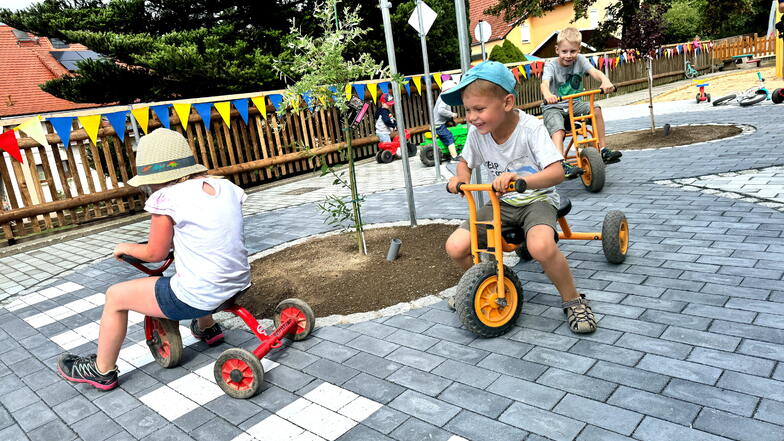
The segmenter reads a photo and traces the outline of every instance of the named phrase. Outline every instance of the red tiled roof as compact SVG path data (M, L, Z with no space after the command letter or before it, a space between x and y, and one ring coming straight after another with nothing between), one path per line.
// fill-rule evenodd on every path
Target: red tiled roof
M0 94L0 117L42 113L54 111L94 107L101 105L90 103L76 103L54 97L40 89L39 84L69 73L64 67L50 55L50 51L88 50L84 45L72 44L66 49L55 49L47 37L31 37L31 41L18 41L10 26L0 24Z
M471 35L471 45L480 44L474 35L474 28L480 20L486 21L491 27L491 35L488 41L493 41L503 39L513 28L514 23L507 23L503 18L503 13L499 16L487 15L482 12L495 5L498 0L471 0L469 4L469 28Z

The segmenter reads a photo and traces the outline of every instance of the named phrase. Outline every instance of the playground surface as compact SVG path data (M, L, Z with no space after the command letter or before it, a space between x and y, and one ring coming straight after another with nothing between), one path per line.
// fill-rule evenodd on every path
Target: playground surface
M143 221L1 257L0 293L5 297L0 314L0 440L345 440L642 440L780 440L784 431L784 298L784 168L780 153L781 107L767 103L747 108L712 108L690 100L657 105L657 124L744 124L754 128L737 137L683 147L625 152L622 162L608 167L607 184L601 193L587 193L578 181L565 182L558 190L574 202L569 220L575 230L596 231L607 209L624 210L630 225L630 252L623 265L606 264L599 243L572 241L559 244L574 272L578 289L589 297L599 320L599 329L592 335L574 335L566 327L558 296L536 262L520 263L513 268L523 282L525 305L516 327L503 337L482 340L467 332L437 294L380 314L321 322L311 337L266 357L264 391L248 401L234 400L224 395L211 378L214 360L226 347L255 347L255 337L241 329L229 330L226 343L210 349L181 327L186 346L182 366L165 371L154 362L146 346L139 316L131 314L128 338L120 354L120 387L110 393L68 383L57 376L53 361L63 352L93 353L104 292L109 285L138 275L135 270L108 257L115 242L144 240L149 222ZM245 207L246 241L252 254L327 230L314 203L331 190L322 178L310 178L252 192ZM382 165L370 162L358 166L359 186L367 196L363 209L368 224L409 221L400 161ZM462 219L467 211L463 199L446 194L433 168L424 168L415 157L410 163L418 219ZM619 97L603 101L609 132L643 129L650 124L647 105L612 107L624 101ZM303 186L315 189L294 199L288 192Z

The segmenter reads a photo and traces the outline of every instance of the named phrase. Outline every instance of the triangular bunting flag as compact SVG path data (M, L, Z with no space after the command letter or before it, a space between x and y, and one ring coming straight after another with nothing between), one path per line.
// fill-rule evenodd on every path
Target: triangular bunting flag
M236 99L231 101L231 102L237 110L246 125L248 124L248 98L242 98L240 99Z
M598 64L598 68L599 70L603 69L603 67L605 63L605 58L603 57L601 58L599 58Z
M78 119L82 126L86 131L89 138L93 143L97 145L97 136L101 121L101 115L87 115L85 116L78 116Z
M9 155L15 159L20 162L24 162L19 148L18 141L16 137L15 130L9 130L0 134L0 150L6 151Z
M183 128L183 129L187 129L189 118L191 111L191 103L174 103L173 106Z
M596 68L598 67L595 61L595 57L587 57L589 61L595 69Z
M406 90L408 96L410 97L411 93L410 84L410 78L404 78L404 82L403 84Z
M382 93L384 94L389 93L390 83L388 82L383 82L378 84L379 88L380 88Z
M162 105L158 105L150 107L154 112L158 118L164 128L170 129L169 113L169 109L170 105L166 104Z
M520 82L520 74L518 69L514 68L513 68L511 69L510 69L517 82Z
M328 88L332 93L332 97L333 101L337 102L338 96L337 86L329 86Z
M346 84L345 89L346 102L347 101L349 101L351 99L352 95L352 89L351 84Z
M268 97L276 110L277 111L281 111L282 106L283 96L280 94L269 94Z
M306 105L309 109L309 110L313 111L314 107L313 100L314 102L313 98L310 93L306 92L302 94L303 101L304 100L306 104Z
M41 125L41 116L37 116L29 119L24 122L17 127L16 126L16 130L22 131L29 137L33 139L37 142L43 146L47 146L48 144L45 133Z
M214 105L219 114L227 127L230 127L230 116L231 104L227 100L223 102L216 102Z
M47 119L52 125L55 131L60 138L61 142L65 148L68 148L70 144L70 135L73 121L74 117L52 117ZM126 112L117 112L120 113L128 113Z
M518 70L519 74L523 76L523 78L527 79L527 75L523 66L524 65L518 65L516 69Z
M266 119L267 115L266 104L266 100L265 96L258 96L256 97L252 97L251 100L259 112L261 117L265 119Z
M360 100L364 100L365 98L365 88L366 88L365 84L361 83L358 83L354 84L354 91L355 89Z
M443 88L442 87L442 74L438 72L433 74L432 75L439 89Z
M376 83L368 83L367 86L369 92L371 96L374 103L376 102L377 98L377 90L378 84Z
M207 102L209 103L195 103L192 105L195 109L201 118L207 131L210 131L211 117L211 109L214 104Z
M125 133L126 129L126 124L128 111L121 111L105 114L102 116L106 117L121 142L124 142ZM69 125L70 128L70 122Z
M532 73L530 64L525 64L527 65L523 65L526 75L527 78L531 78L531 73Z
M416 88L418 93L421 95L421 83L422 77L420 76L414 76L413 78L414 84Z
M146 135L148 131L149 113L149 107L144 106L146 107L134 108L131 110L132 114L136 121L139 126L140 126Z

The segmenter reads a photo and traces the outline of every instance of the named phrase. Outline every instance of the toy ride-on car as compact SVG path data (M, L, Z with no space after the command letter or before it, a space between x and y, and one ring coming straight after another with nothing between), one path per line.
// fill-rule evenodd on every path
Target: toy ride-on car
M239 316L260 341L260 345L252 351L240 348L230 348L221 353L214 365L213 373L217 384L225 393L234 398L246 399L255 395L263 383L264 371L260 360L272 349L281 347L284 336L296 341L307 338L314 328L315 318L313 311L304 301L297 299L287 299L280 302L275 309L273 319L276 329L269 335L265 330L247 310L233 302L246 291L241 291L212 312L225 311ZM178 322L168 319L145 316L144 322L146 342L156 362L164 368L172 368L179 365L183 350L183 346ZM151 276L161 276L174 260L173 250L158 267L149 267L149 263L127 255L120 256L122 260Z
M419 144L419 156L422 164L427 167L435 166L435 155L432 141L433 137L432 132L428 131L424 134L425 140ZM452 134L454 138L456 151L459 156L464 148L468 130L467 124L459 124L447 128ZM447 146L436 136L436 145L439 149L441 161L449 160L451 155Z
M388 163L392 162L400 147L400 140L398 135L390 142L380 142L378 145L378 151L376 155L376 159L378 163ZM417 154L417 147L415 144L407 143L407 150L409 159L410 158ZM406 140L410 139L410 134L408 130L405 130L405 136Z
M571 138L568 145L564 139L565 148L562 153L566 162L581 168L585 171L580 177L582 181L584 188L590 192L598 192L603 189L605 182L605 164L598 149L598 137L593 133L596 126L594 100L596 95L604 93L601 89L597 89L559 97L559 101L568 100L568 118L565 122L565 128L566 136ZM589 97L590 114L579 116L574 116L574 102L581 97Z
M503 261L504 252L516 251L523 260L530 260L525 243L525 233L522 228L501 232L500 198L494 192L491 184L469 184L459 183L456 191L464 194L469 207L469 222L472 254L474 265L465 272L458 283L454 297L454 305L459 318L468 330L481 337L495 337L505 334L513 327L522 310L523 292L519 278ZM580 233L572 231L565 218L571 208L570 200L561 194L561 203L557 213L557 220L561 230L557 235L557 239L570 240L601 240L604 254L608 262L618 264L625 260L629 244L629 227L625 215L620 210L612 210L606 214L601 232ZM487 192L493 208L493 216L491 221L478 221L476 203L472 195L474 191ZM525 183L520 179L510 184L508 191L525 190ZM481 248L478 225L486 226L485 246ZM491 261L481 262L482 253L495 257Z

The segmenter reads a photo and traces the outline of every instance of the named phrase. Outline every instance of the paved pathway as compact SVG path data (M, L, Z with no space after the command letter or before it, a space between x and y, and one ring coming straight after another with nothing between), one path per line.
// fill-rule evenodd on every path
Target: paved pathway
M60 380L52 366L62 351L94 352L103 294L107 286L135 275L135 270L105 257L115 241L142 239L147 225L140 223L0 260L42 284L22 286L0 314L0 439L281 440L285 439L396 440L715 440L784 440L784 328L779 317L784 311L784 216L772 205L781 201L780 107L765 106L717 111L680 102L661 109L688 111L661 115L658 123L743 123L757 128L753 133L729 140L679 148L626 152L622 163L609 167L607 185L600 194L587 194L578 182L567 182L558 189L575 203L569 219L577 231L597 229L607 209L623 209L631 224L631 248L624 265L607 265L598 242L561 242L580 288L591 299L600 320L596 334L573 336L565 326L557 295L535 262L513 267L523 281L527 301L517 327L500 339L478 339L464 329L442 301L362 323L317 328L312 338L271 354L265 362L265 390L248 402L225 397L211 379L214 360L226 347L254 347L254 337L241 330L229 331L228 342L214 349L187 339L183 366L167 371L157 367L144 345L140 317L132 313L128 339L121 353L121 388L106 394ZM247 208L246 237L252 253L327 230L313 202L319 199L318 189L300 196L285 195L289 190L323 186L314 179L254 193ZM404 191L377 175L401 167L399 162L383 167L371 163L360 168L369 189L364 210L368 223L407 220ZM443 183L434 183L431 168L416 175L417 217L459 219L466 214L463 200L443 193ZM615 113L607 108L612 132L646 127L646 109L642 106ZM74 253L90 264L78 267L61 263ZM282 206L296 197L298 205Z

